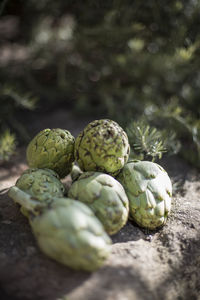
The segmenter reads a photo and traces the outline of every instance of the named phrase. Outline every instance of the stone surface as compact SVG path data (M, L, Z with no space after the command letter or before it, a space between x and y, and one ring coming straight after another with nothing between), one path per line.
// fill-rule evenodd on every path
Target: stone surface
M61 265L46 257L38 248L26 218L20 214L19 208L7 195L4 190L0 195L0 300L112 300L149 300L200 299L200 175L198 171L188 165L182 160L176 157L172 157L159 162L167 171L174 184L174 192L172 204L172 211L166 225L161 229L154 231L141 230L136 224L130 222L118 233L112 237L113 243L111 255L102 268L93 273L75 271ZM16 157L10 163L0 167L0 189L13 185L18 177L27 166L24 158L25 150L21 149ZM58 122L56 127L60 127Z

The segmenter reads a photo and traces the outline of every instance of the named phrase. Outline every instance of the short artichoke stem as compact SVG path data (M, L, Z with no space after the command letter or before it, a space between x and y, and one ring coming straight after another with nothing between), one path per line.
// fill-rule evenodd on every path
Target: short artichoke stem
M28 211L34 213L35 215L38 208L40 208L41 209L44 205L41 203L36 202L38 201L33 200L32 196L31 196L20 189L18 187L14 186L12 187L11 187L8 193L9 197L11 197L15 202L19 204L23 207L27 209Z

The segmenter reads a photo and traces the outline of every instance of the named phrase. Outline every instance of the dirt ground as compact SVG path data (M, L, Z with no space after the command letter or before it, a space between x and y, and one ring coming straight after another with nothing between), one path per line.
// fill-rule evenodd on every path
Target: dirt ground
M134 224L130 222L118 233L112 237L113 242L111 255L102 268L93 273L72 270L55 262L43 255L38 248L25 216L21 215L18 206L14 204L5 191L0 196L0 300L14 299L25 300L121 300L159 299L166 300L200 299L200 175L198 171L190 166L184 161L176 156L161 160L160 164L166 169L174 184L174 191L172 207L172 212L167 223L162 229L155 231L142 230ZM89 120L75 120L65 111L58 111L57 113L42 119L39 125L31 119L26 125L34 136L38 131L47 127L53 128L58 127L68 129L76 136ZM13 160L5 165L0 166L0 190L13 185L22 172L27 167L25 159L25 149L20 149Z

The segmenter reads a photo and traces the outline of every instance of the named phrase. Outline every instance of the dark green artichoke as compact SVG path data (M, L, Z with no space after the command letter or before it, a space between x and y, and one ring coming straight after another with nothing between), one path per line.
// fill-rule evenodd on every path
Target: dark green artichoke
M74 144L75 140L69 131L62 129L44 129L36 135L33 139L29 144L27 148L27 160L29 167L38 168L46 168L54 170L61 178L65 177L66 175L70 173L74 159Z
M52 197L63 197L65 192L65 188L63 184L59 179L59 176L52 170L48 169L44 169L30 168L23 172L23 173L17 181L16 184L17 187L35 198L37 198L37 201L43 202L47 205L49 201ZM21 211L25 216L28 216L26 209L22 206Z
M101 120L96 120L88 124L82 132L78 136L75 141L75 157L80 167L84 171L97 171L104 172L110 174L114 176L119 173L120 170L128 160L130 148L127 135L123 129L115 122L111 120L103 119Z
M39 246L42 251L48 256L57 261L74 269L80 269L90 271L92 271L98 268L102 265L109 254L111 241L100 222L95 216L89 207L82 203L68 198L60 198L53 201L51 207L46 210L40 215L30 219L30 224Z
M78 180L73 183L69 190L68 195L71 198L76 199L88 205L93 211L98 218L103 224L105 229L108 234L114 234L120 230L126 223L128 218L129 208L128 198L125 193L123 186L116 180L110 175L98 172L85 172L80 176Z
M130 216L139 226L151 229L154 229L161 226L165 224L171 208L172 186L170 179L166 171L159 165L155 163L148 161L134 161L126 164L120 173L117 178L120 181L124 188L128 197L130 204Z

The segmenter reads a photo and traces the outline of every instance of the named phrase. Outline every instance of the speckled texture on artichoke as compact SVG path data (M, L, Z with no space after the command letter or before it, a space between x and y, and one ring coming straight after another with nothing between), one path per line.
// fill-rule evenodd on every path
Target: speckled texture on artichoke
M69 131L62 129L44 129L36 135L33 139L29 144L27 148L27 160L29 167L38 168L48 168L53 170L59 174L60 178L62 178L69 174L71 170L74 159L74 144L75 140Z
M98 219L96 218L91 209L81 202L66 198L59 198L52 202L51 207L38 216L34 217L29 221L40 248L46 255L60 263L61 263L74 269L79 269L91 271L101 267L110 252L110 248L111 240L104 230L102 225Z
M172 186L170 179L166 171L159 165L155 163L148 161L134 161L126 164L120 173L117 178L121 183L124 187L130 203L130 216L139 226L147 228L152 229L152 230L165 224L171 208Z
M98 172L85 172L80 176L78 180L73 183L69 190L68 195L71 198L76 199L88 205L93 211L103 225L107 233L111 235L117 233L126 223L128 218L129 210L129 206L128 199L125 193L123 186L116 180L110 175Z
M63 197L65 193L65 188L63 184L59 179L59 177L56 172L52 171L54 170L46 169L31 168L26 170L25 170L19 178L16 183L16 186L23 191L37 199L37 201L39 201L48 204L52 197ZM26 208L22 206L21 208L21 212L26 216L28 216Z
M123 129L114 121L105 119L96 120L88 124L82 132L78 136L75 141L75 157L80 167L84 171L98 171L107 173L114 176L118 174L120 170L128 160L130 148L127 135Z

